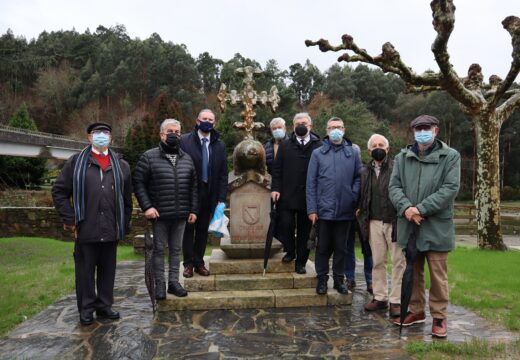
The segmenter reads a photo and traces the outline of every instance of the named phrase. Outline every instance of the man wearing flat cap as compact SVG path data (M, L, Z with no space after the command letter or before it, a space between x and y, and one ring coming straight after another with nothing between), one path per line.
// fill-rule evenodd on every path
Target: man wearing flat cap
M132 208L132 186L129 164L123 160L109 146L111 139L111 125L99 122L88 125L87 132L90 145L67 160L52 189L54 205L64 223L64 228L72 232L75 237L74 259L75 263L77 303L81 325L90 325L94 320L94 311L98 318L119 319L120 314L112 309L117 247L118 241L122 240L129 231Z
M425 322L425 299L424 264L426 259L430 274L429 309L433 319L432 336L439 337L447 337L447 313L449 294L447 267L448 254L455 246L453 216L454 200L458 192L460 183L460 157L459 153L437 138L439 121L434 116L422 115L413 120L410 125L414 133L415 142L404 149L396 156L389 184L389 196L397 212L397 243L402 249L406 247L411 234L415 234L418 255L413 265L413 284L408 314L404 320L403 327ZM393 323L400 324L398 317Z

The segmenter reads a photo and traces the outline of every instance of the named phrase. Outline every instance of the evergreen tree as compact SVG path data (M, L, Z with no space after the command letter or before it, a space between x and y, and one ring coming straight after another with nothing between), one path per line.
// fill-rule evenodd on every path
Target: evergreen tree
M5 156L0 156L0 177L2 185L13 186L23 188L27 188L40 185L45 174L46 170L46 159ZM24 102L15 112L9 122L9 126L21 129L36 131L37 127L30 115Z

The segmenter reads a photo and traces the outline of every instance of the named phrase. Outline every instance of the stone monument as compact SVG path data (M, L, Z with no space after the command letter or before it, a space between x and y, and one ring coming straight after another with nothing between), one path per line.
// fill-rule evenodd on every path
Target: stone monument
M276 86L272 86L268 95L265 90L258 94L254 87L254 76L261 74L260 70L249 66L235 70L244 76L242 90L238 93L235 89L228 92L225 83L221 85L220 90L217 96L223 112L226 107L226 103L243 105L244 109L241 113L243 121L234 123L234 127L244 130L244 140L235 147L233 154L233 170L229 176L230 206L230 239L221 239L221 249L231 258L258 258L263 257L264 245L270 221L270 175L266 173L265 152L262 144L254 139L253 131L264 127L263 123L254 121L256 114L253 107L260 104L269 105L272 111L276 110L280 99ZM281 244L275 240L271 249L272 255L281 249Z

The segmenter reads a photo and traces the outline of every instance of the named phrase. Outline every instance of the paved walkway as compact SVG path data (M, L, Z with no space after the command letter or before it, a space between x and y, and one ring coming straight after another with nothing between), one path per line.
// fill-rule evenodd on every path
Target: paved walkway
M342 359L408 359L404 347L408 340L419 340L430 342L431 318L424 324L403 330L403 338L399 338L398 327L390 323L386 313L368 314L363 309L363 304L368 298L362 278L358 278L352 306L249 310L225 310L170 312L160 313L154 317L144 283L142 261L129 261L118 264L114 309L121 311L122 319L114 322L107 320L96 321L88 327L79 326L75 297L71 295L61 299L33 318L23 323L0 340L0 359L121 359L185 358L190 359L276 359L309 358ZM493 326L473 313L456 306L449 306L449 341L459 343L472 338L484 338L489 340L504 341L515 339L517 335Z

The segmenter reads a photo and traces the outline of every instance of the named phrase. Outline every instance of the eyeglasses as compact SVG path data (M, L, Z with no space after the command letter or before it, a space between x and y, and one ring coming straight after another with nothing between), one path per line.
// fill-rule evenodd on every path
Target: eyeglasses
M109 135L112 133L108 130L93 130L92 129L91 134L102 134Z
M198 119L200 121L212 122L216 120L213 118L207 117L203 117Z
M180 135L181 133L181 131L179 130L168 130L163 134L173 134Z
M333 130L337 129L342 130L344 129L344 126L331 126L327 127L327 130Z

